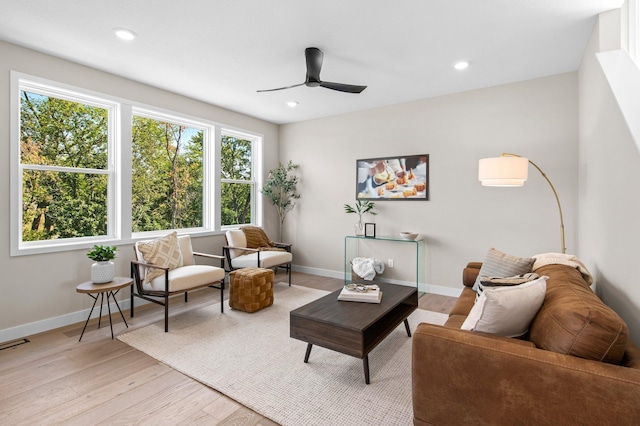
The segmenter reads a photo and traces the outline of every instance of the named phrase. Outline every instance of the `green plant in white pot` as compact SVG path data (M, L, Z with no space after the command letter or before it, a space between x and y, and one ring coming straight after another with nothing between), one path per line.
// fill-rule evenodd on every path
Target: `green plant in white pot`
M91 268L91 281L96 284L107 283L113 281L115 274L115 267L113 260L116 256L117 247L113 246L106 246L94 245L91 250L87 253L87 257L94 261Z
M365 214L377 215L377 212L374 211L375 207L375 203L371 201L358 199L353 207L347 204L344 205L344 209L346 213L357 213L359 216L359 221L355 224L356 235L364 235L364 224L361 217Z

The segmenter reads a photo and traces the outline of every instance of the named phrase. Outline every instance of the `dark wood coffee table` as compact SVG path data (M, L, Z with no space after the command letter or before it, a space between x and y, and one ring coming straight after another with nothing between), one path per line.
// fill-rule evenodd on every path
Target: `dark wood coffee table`
M304 362L307 364L313 344L362 359L366 384L370 384L368 355L388 334L404 321L407 334L411 337L410 329L407 318L418 307L418 293L415 287L381 283L379 285L383 294L380 304L339 301L337 299L341 289L290 312L290 337L308 342Z

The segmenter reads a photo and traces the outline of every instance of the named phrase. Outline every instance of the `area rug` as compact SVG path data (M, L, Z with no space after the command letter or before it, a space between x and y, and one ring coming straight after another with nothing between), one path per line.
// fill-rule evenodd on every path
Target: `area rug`
M303 363L307 343L289 337L289 312L324 295L325 291L279 283L275 285L275 305L252 314L229 309L227 301L223 315L218 304L186 312L170 318L170 330L165 334L162 321L121 335L118 339L204 384L213 388L262 415L282 425L412 425L411 377L411 343L402 324L369 354L371 384L365 385L362 360L319 347L314 345L308 364ZM444 324L447 315L418 309L408 318L412 331L421 322Z

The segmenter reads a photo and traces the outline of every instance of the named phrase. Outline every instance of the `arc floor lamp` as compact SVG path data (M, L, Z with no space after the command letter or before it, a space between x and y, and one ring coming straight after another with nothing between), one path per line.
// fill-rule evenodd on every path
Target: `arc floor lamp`
M540 167L527 158L515 154L507 153L502 153L500 157L491 158L487 158L479 160L479 178L483 186L491 186L504 187L523 186L528 177L528 164L532 165L538 170L548 183L552 190L556 200L560 216L561 248L563 254L566 253L564 227L562 210L559 198L556 190L550 180Z

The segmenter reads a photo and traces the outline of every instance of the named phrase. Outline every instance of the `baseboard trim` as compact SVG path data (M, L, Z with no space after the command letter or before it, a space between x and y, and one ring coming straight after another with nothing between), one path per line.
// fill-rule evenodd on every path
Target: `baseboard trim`
M92 308L88 308L83 310L63 315L42 320L10 328L2 330L0 330L0 342L4 342L33 335L77 323L85 322ZM117 301L123 313L130 308L130 299L126 299ZM110 307L112 315L118 315L118 309L115 303L110 303ZM90 318L97 318L100 313L99 306L96 306ZM141 306L150 302L142 300L136 300L136 307ZM103 316L109 315L106 305L103 308Z
M88 315L91 309L88 308L83 310L67 314L9 328L0 330L0 342L5 342L33 335L69 325L86 321ZM339 279L344 279L344 272L304 266L292 265L293 271L320 276ZM426 284L426 292L429 293L459 298L462 289ZM118 301L123 312L130 309L130 298ZM386 282L403 285L412 286L416 283L395 280L383 280ZM140 306L151 302L138 299L135 306ZM117 306L111 302L110 306L112 314L117 313ZM91 317L97 318L100 311L97 305ZM103 309L103 314L105 315L106 305Z

